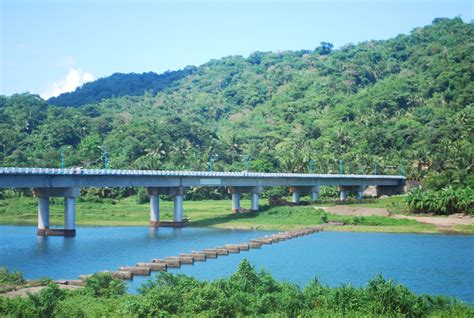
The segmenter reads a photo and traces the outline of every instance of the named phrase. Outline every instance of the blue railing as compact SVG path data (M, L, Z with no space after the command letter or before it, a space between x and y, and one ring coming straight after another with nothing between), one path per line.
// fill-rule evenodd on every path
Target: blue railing
M155 170L136 170L114 169L93 169L71 168L59 169L61 168L29 168L7 167L0 167L0 174L7 175L88 175L92 176L103 175L132 176L160 176L197 177L248 177L273 178L277 177L284 178L320 178L329 177L333 178L337 177L342 178L367 178L369 179L376 178L398 179L405 178L401 175L383 175L331 174L286 173L271 173L249 172L244 171L240 172L220 172L198 171L177 171Z

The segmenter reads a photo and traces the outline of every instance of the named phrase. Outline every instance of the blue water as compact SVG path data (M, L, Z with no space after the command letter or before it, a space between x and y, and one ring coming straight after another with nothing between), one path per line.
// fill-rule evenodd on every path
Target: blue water
M209 280L232 274L242 259L247 258L259 269L264 269L272 273L277 279L286 280L303 285L315 277L332 287L345 283L362 286L376 274L383 274L385 278L394 279L418 293L453 296L474 304L474 236L462 236L407 234L322 232L315 234L264 246L259 250L252 250L195 263L169 272L182 273ZM75 278L79 275L108 269L112 270L124 265L134 265L135 263L219 245L244 242L269 233L260 231L238 231L192 228L151 230L145 227L88 227L78 228L76 238L51 237L38 239L35 227L9 226L0 226L0 265L23 272L27 278L37 278L46 276L54 278ZM130 285L131 292L141 285L149 277L136 277Z

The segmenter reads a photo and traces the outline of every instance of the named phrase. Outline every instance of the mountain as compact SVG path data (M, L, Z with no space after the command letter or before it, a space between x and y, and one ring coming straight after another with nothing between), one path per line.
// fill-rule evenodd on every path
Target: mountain
M399 173L399 165L410 178L421 179L432 187L437 188L448 185L474 185L473 169L474 87L473 49L474 25L458 19L437 18L432 24L388 40L349 44L335 51L328 41L311 50L275 52L256 52L247 57L231 56L209 61L174 80L166 88L154 90L142 85L143 92L136 96L130 93L106 99L96 97L99 93L91 94L91 102L87 104L73 92L69 102L60 105L83 105L78 107L57 107L35 96L24 94L0 98L0 166L59 166L59 147L67 145L66 164L98 168L102 162L99 145L107 145L110 167L121 168L206 170L210 154L218 154L215 170L241 171L245 156L251 156L250 170L307 172L309 160L313 160L314 172L337 173L342 159L345 173L372 173L376 164L380 173ZM123 91L135 91L133 82L124 82ZM85 91L86 87L97 87L99 80L88 84L78 91Z
M153 72L149 72L140 74L131 73L127 74L119 73L115 73L110 76L102 78L92 82L86 83L72 92L62 94L56 97L52 97L47 102L52 105L77 107L82 105L99 102L105 99L122 96L138 96L148 92L155 94L169 87L178 80L193 73L197 69L191 65L182 70L174 71L168 71L161 74L157 74Z

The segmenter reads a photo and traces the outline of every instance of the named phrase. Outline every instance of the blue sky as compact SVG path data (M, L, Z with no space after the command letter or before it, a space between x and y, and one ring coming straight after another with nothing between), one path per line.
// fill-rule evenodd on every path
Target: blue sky
M409 32L415 27L427 25L436 17L450 17L461 16L466 23L473 20L473 0L456 0L446 1L430 0L378 0L331 1L327 0L304 1L300 0L239 0L202 1L182 0L169 1L151 0L124 1L100 0L1 0L1 47L0 94L9 95L28 91L47 97L71 90L82 83L118 72L136 72L176 70L187 65L199 65L211 59L231 55L247 55L255 51L265 51L313 49L322 41L332 42L336 48L344 44L373 39L385 39Z

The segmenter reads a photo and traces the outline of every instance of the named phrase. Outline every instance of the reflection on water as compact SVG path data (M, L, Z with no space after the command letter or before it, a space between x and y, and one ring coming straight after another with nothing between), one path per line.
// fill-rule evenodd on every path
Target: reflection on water
M381 273L387 278L394 279L418 293L441 294L456 296L468 302L474 302L474 236L421 235L409 234L351 233L323 232L263 247L259 250L251 250L185 266L180 269L172 269L171 272L187 274L203 279L212 279L232 274L242 259L247 258L258 268L264 268L269 271L278 279L288 280L303 285L316 276L319 280L332 286L344 283L363 285L376 274ZM11 269L23 271L28 279L48 276L54 278L75 278L79 275L105 270L113 270L121 266L135 264L204 248L233 243L240 243L269 233L260 231L237 231L201 228L187 228L183 229L135 227L93 227L79 228L76 237L37 237L35 227L0 226L0 266L7 266ZM149 277L138 277L130 284L132 292Z

